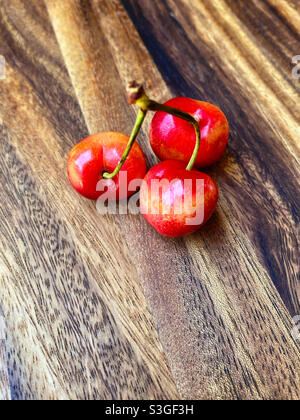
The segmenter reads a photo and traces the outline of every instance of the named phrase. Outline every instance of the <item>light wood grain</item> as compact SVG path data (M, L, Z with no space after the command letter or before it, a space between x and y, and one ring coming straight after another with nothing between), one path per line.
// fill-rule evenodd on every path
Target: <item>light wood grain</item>
M41 3L14 0L1 9L1 52L7 59L7 80L0 82L2 128L0 136L1 176L1 220L1 302L10 334L8 345L10 376L15 398L174 398L178 396L146 306L147 301L179 391L182 398L249 399L298 399L300 395L299 366L299 345L291 336L291 313L299 309L297 197L299 166L299 146L296 142L299 126L297 103L299 94L280 72L273 68L226 1L122 1L153 57L147 51L120 1L45 0L49 17ZM219 104L231 118L232 134L228 156L210 171L220 184L221 198L217 213L202 231L183 240L164 239L154 232L140 216L99 216L93 204L78 197L68 184L65 172L65 159L72 145L90 132L117 130L129 133L137 111L126 104L124 88L129 77L145 77L150 94L161 100L173 95L160 74L159 69L174 90ZM155 162L147 141L149 118L140 139L150 163ZM285 177L275 178L278 170L284 171ZM265 66L256 68L262 59Z

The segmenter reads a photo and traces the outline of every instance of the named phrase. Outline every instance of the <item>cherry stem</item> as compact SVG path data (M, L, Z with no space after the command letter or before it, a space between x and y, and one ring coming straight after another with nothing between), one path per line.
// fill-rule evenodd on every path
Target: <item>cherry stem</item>
M199 122L191 115L187 113L176 108L170 107L151 100L147 104L147 110L156 111L161 111L182 119L192 124L194 128L196 135L196 144L191 158L185 170L192 170L199 152L201 139L201 134L199 126ZM142 109L144 108L139 108Z
M191 158L186 169L188 170L192 170L194 166L197 157L200 149L201 137L201 132L199 126L199 121L190 114L176 108L170 107L157 102L150 99L145 92L143 85L134 81L129 84L127 95L129 104L138 104L140 109L147 111L155 111L153 112L161 111L182 119L192 124L194 128L196 136L196 142L194 150Z
M132 148L138 135L141 128L145 119L147 112L146 110L140 109L133 129L127 146L121 159L119 163L115 169L112 173L104 172L102 176L106 179L111 179L115 177L119 172L127 159Z
M128 102L131 104L137 104L139 107L139 111L134 128L131 134L129 142L121 159L118 165L112 173L104 173L102 178L108 179L112 179L118 174L125 162L130 152L142 126L148 111L155 111L153 112L161 111L182 119L192 124L195 130L196 138L196 144L191 158L185 170L192 170L200 149L201 138L201 134L198 121L190 114L176 108L170 107L149 99L145 92L143 85L135 82L130 82L127 94Z

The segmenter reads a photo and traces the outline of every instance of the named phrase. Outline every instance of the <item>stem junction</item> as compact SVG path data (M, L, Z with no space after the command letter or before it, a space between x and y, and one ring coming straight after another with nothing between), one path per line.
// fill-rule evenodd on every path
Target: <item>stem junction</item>
M129 84L127 93L127 97L129 104L137 104L139 108L139 111L135 125L131 134L129 142L123 155L118 165L112 174L104 173L103 177L107 179L111 179L115 177L121 169L127 158L139 133L148 111L155 111L153 112L161 111L182 119L192 124L195 130L196 136L196 144L191 158L187 166L186 170L193 170L194 164L199 152L201 139L201 134L198 121L192 115L180 110L179 109L167 106L152 100L146 95L143 85L134 81Z

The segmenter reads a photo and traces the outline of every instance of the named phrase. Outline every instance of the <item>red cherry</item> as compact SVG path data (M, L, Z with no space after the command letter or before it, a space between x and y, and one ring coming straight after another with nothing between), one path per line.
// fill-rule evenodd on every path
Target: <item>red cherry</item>
M79 142L70 152L67 165L69 179L72 185L77 192L85 197L96 201L105 191L97 191L97 185L100 180L103 179L102 174L105 172L111 172L115 169L122 157L129 140L129 136L119 133L110 132L93 135ZM132 148L130 153L123 166L122 171L127 173L127 183L126 187L120 188L119 179L119 173L111 180L107 180L105 193L106 199L111 194L110 199L115 199L120 200L132 195L136 191L129 191L128 186L131 181L135 179L143 179L147 171L146 159L144 153L139 145L135 143Z
M200 149L194 165L198 168L206 167L218 161L222 155L228 142L229 132L229 124L223 112L217 107L211 104L183 97L180 97L169 100L164 104L170 107L176 108L189 114L199 121L199 125L201 133L201 142ZM195 131L192 125L188 122L175 116L160 111L155 114L151 124L150 135L150 141L154 152L160 160L164 160L173 159L180 160L188 164L194 149L196 140Z
M146 219L160 234L170 237L180 237L194 232L206 223L214 212L218 201L218 187L212 178L205 174L195 170L189 171L185 169L185 163L179 161L169 160L160 163L153 167L147 174L142 184L140 194L140 199L141 211ZM163 179L166 183L165 187L157 188L157 183ZM181 201L182 205L177 206ZM182 204L186 202L186 207ZM197 185L198 180L199 188Z

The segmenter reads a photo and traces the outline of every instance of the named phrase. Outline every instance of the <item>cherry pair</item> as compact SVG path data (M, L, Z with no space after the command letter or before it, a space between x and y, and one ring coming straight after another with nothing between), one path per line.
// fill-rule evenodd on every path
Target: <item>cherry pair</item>
M68 173L71 184L82 195L93 200L101 199L104 190L97 191L97 183L103 179L112 180L106 186L105 198L121 200L131 196L134 192L129 187L131 182L136 179L143 179L140 194L140 204L142 213L148 222L161 234L172 237L184 236L197 230L206 223L215 210L218 200L218 187L211 177L192 168L200 169L215 163L222 155L227 145L229 134L229 127L227 119L220 109L213 105L187 98L175 98L163 104L150 100L146 94L142 85L132 82L128 90L128 102L139 106L138 117L130 138L124 134L111 132L93 135L77 144L72 150L68 159ZM151 124L150 141L153 150L162 162L156 165L146 174L147 170L145 154L135 141L148 111L156 112ZM126 186L120 187L119 174L121 168L127 175Z

